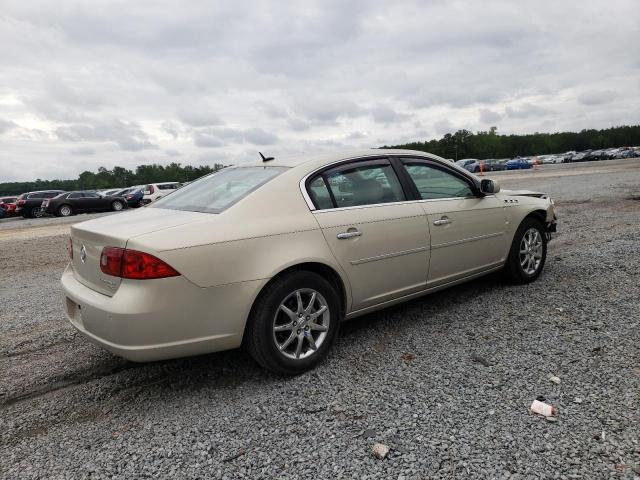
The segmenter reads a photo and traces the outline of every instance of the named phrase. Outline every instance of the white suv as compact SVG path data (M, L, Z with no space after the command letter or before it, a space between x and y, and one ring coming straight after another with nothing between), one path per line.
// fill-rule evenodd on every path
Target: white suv
M178 182L165 182L159 183L149 184L145 186L143 191L144 195L142 201L145 203L150 203L176 190L182 186L182 184Z

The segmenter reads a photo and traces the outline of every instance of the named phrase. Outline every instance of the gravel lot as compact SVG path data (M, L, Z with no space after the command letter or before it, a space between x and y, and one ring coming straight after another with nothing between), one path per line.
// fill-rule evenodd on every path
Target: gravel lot
M640 160L623 163L607 163L494 175L505 188L524 188L549 192L556 200L560 217L559 232L550 245L546 270L537 282L526 286L509 286L495 275L346 323L330 358L314 371L292 379L277 378L261 370L241 350L142 365L126 362L85 341L65 322L58 279L66 263L66 225L52 218L50 225L13 227L18 221L0 223L0 476L4 478L355 478L639 478L640 467ZM540 395L559 410L555 423L529 413L528 406ZM370 452L375 441L390 446L388 458L379 461ZM560 378L559 385L549 380L550 374Z

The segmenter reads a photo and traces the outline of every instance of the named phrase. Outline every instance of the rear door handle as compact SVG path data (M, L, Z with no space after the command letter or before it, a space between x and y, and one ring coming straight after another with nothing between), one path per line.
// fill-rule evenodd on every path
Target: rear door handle
M354 229L350 229L346 232L342 232L337 234L337 238L340 239L347 239L362 236L362 232L359 231Z
M444 216L440 218L442 219L436 220L432 223L437 226L446 225L452 223L452 219L451 221L447 216Z

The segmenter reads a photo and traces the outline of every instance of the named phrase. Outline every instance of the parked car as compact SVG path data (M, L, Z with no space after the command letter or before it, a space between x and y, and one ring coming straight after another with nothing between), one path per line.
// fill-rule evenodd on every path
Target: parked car
M326 356L337 335L341 321L500 270L515 283L530 283L542 273L547 251L547 241L556 224L553 202L544 193L501 191L496 180L481 179L439 157L409 150L363 151L359 153L328 154L258 162L229 167L202 178L141 210L92 220L71 226L70 263L61 277L67 314L72 325L87 338L116 354L135 361L147 361L194 355L244 346L259 364L279 374L296 374L311 368Z
M529 162L527 158L513 158L515 159L508 160L505 165L506 170L525 169L529 169L533 167Z
M117 188L103 190L100 190L96 192L102 196L112 196L121 191L125 188L122 187Z
M0 210L2 210L3 216L11 216L15 214L17 197L0 197Z
M455 162L457 165L463 168L472 173L475 173L480 172L480 165L478 160L476 159L462 159Z
M182 184L178 182L165 182L161 183L148 184L144 188L144 194L143 201L145 204L150 203L159 199L171 193L180 188Z
M74 191L60 194L51 199L47 199L42 202L42 208L46 213L64 217L80 213L107 211L119 211L127 207L127 202L123 197L115 196L102 196L95 192L83 191Z
M16 214L21 215L25 218L39 218L43 216L45 212L41 207L43 200L52 198L65 192L61 190L48 190L44 191L38 191L23 193L17 198L16 205Z
M481 160L482 164L482 171L502 171L506 169L505 165L506 161L497 159L484 159L486 160Z
M135 208L143 206L145 204L143 201L144 194L142 188L144 187L131 187L116 192L115 195L125 198L129 207Z

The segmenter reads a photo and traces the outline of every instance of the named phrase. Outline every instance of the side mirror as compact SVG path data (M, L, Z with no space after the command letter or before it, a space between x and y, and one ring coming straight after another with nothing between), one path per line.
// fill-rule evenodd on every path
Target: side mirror
M480 189L483 194L494 194L499 192L500 190L500 186L498 182L494 180L488 179L482 179L481 182Z

